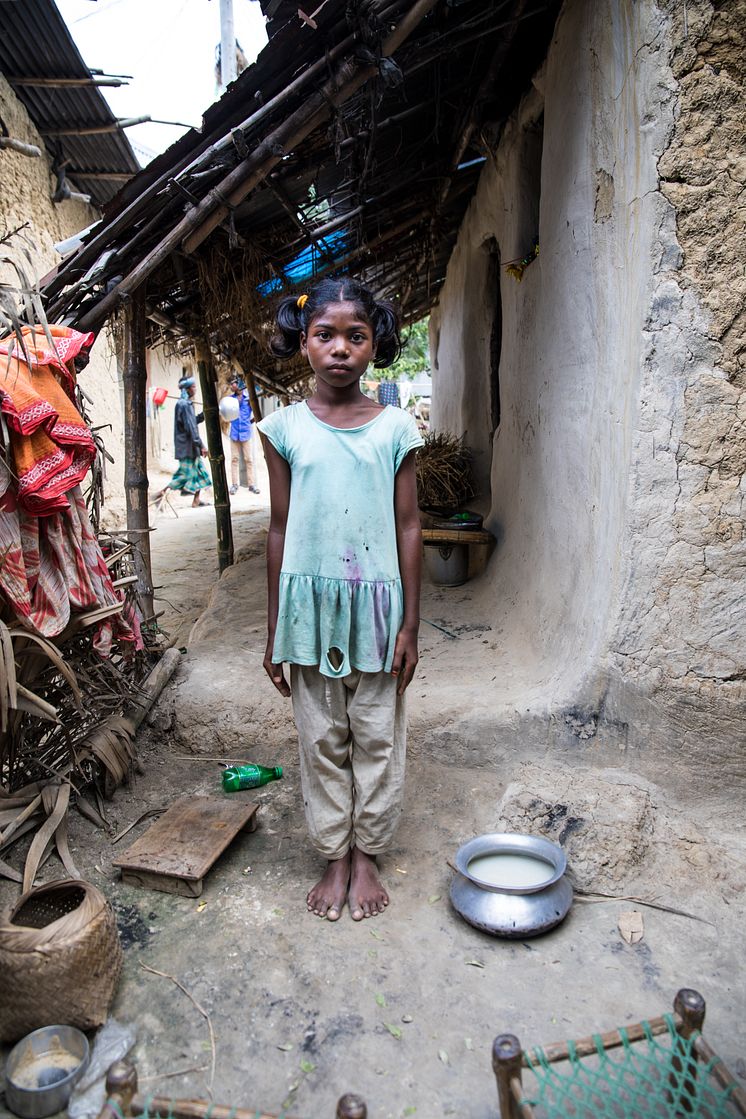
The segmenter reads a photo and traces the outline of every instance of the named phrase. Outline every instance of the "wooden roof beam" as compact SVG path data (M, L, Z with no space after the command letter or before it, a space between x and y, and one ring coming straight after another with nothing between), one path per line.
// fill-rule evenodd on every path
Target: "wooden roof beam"
M115 77L101 76L56 78L33 76L18 77L10 76L8 80L12 86L47 88L69 88L99 86L118 87L129 84L127 80L121 77Z
M110 123L102 123L94 125L84 125L56 128L45 130L40 133L43 137L50 138L70 136L83 136L105 134L116 132L121 129L153 121L150 115L144 115L139 117L127 118L122 118Z
M66 172L68 176L76 178L85 178L99 181L122 182L129 181L138 172L108 171L96 171L80 169L67 168Z

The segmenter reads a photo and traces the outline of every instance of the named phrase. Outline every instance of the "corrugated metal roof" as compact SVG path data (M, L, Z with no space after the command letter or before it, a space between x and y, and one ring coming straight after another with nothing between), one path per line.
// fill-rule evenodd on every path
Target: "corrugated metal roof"
M116 126L117 122L99 87L94 85L58 87L36 86L23 83L19 79L87 79L91 76L53 0L0 0L0 69L43 137L52 160L67 161L66 174L73 188L90 195L94 204L101 208L121 190L122 180L95 177L99 175L133 175L141 168L124 131L117 126L115 131L91 135L43 136L58 129Z

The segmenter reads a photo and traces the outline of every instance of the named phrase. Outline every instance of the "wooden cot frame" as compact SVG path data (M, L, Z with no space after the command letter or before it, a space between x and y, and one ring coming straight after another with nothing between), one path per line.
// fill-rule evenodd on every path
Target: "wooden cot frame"
M517 1037L511 1034L500 1034L493 1043L492 1063L497 1082L501 1119L537 1119L536 1112L525 1096L522 1083L522 1069L539 1063L537 1050L523 1051ZM697 1061L708 1062L717 1059L710 1073L722 1089L731 1089L731 1102L740 1114L746 1117L746 1093L700 1032L692 1044L695 1059L687 1062L685 1086L691 1085L697 1075ZM675 996L673 1019L678 1036L686 1041L703 1028L706 1007L704 998L695 990L682 987ZM642 1022L624 1028L624 1036L618 1028L600 1035L601 1045L604 1051L623 1046L625 1039L632 1043L643 1040L647 1034ZM570 1053L570 1042L558 1042L542 1048L544 1059L551 1064L568 1060ZM578 1059L597 1054L597 1037L589 1036L573 1042ZM663 1016L650 1019L646 1026L654 1036L668 1032L669 1026ZM674 1054L670 1066L680 1075L671 1077L674 1083L681 1080L682 1060ZM682 1098L678 1113L683 1117L693 1115L690 1103Z
M173 1099L167 1096L146 1096L138 1092L137 1071L132 1061L120 1061L111 1066L106 1079L107 1101L97 1119L135 1119L146 1114L151 1119L292 1119L285 1112L280 1116L260 1110L230 1107L196 1099ZM746 1117L746 1093L701 1034L706 1008L704 998L695 990L683 988L675 995L673 1019L677 1033L682 1040L689 1040L696 1033L692 1046L694 1056L683 1070L681 1057L672 1054L671 1067L679 1075L672 1076L672 1092L684 1073L684 1086L691 1085L697 1077L698 1063L716 1061L710 1072L721 1088L731 1090L730 1100L740 1115ZM511 1033L496 1036L492 1049L492 1064L496 1079L501 1119L537 1119L535 1111L524 1095L521 1070L539 1062L537 1050L523 1051L517 1037ZM624 1034L616 1029L600 1035L600 1042L604 1051L622 1046L626 1041L633 1043L644 1040L648 1031L655 1036L669 1032L667 1019L661 1016L625 1027ZM578 1058L597 1054L597 1036L588 1036L572 1043L564 1042L554 1043L542 1048L544 1060L553 1063L569 1060L571 1043ZM345 1094L337 1103L335 1119L369 1119L365 1101L355 1094ZM677 1114L695 1119L689 1101L682 1098Z

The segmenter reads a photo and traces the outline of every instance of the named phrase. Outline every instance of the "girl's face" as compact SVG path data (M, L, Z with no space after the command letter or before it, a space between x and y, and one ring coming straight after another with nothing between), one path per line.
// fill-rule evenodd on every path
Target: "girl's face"
M332 387L342 388L354 383L363 375L368 365L375 356L376 348L371 324L362 316L354 303L347 301L329 304L320 310L308 325L308 333L301 333L301 352L308 360L318 380Z

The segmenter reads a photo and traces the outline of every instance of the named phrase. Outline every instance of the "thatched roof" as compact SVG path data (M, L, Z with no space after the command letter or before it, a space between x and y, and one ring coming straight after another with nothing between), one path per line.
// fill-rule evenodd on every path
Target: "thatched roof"
M296 2L264 0L272 38L258 59L205 114L201 131L189 132L119 192L81 250L65 261L43 286L49 316L95 330L132 291L144 284L153 333L210 334L213 344L241 358L268 382L289 384L305 371L295 366L278 370L266 355L262 330L275 292L303 289L309 276L339 271L359 275L380 294L399 299L407 322L426 314L437 298L457 233L484 163L491 156L504 123L544 57L560 0L326 0L310 20L299 17Z

